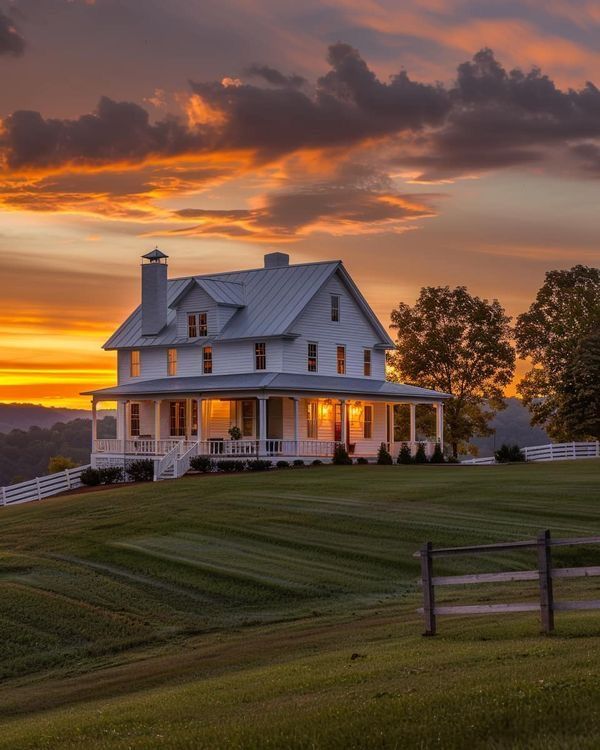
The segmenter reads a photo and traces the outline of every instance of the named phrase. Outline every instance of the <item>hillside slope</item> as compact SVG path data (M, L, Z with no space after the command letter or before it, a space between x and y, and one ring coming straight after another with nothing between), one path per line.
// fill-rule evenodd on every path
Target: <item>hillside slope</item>
M597 503L600 461L497 467L326 467L273 472L266 475L213 476L64 497L2 511L2 573L0 577L0 748L224 747L377 748L400 746L477 747L482 738L494 738L495 747L543 747L546 734L562 732L558 747L595 747L600 739L600 720L583 709L600 698L595 673L600 665L600 629L596 614L561 615L555 639L540 639L535 616L443 621L439 638L423 640L418 615L418 561L411 555L426 540L449 545L526 538L547 526L558 536L600 534L600 510ZM531 567L531 553L450 559L438 572ZM470 601L536 596L535 586L521 583L506 590L490 588L466 592ZM557 551L558 564L599 563L588 548ZM585 580L582 590L591 598L596 585ZM446 595L454 600L466 595L454 589Z

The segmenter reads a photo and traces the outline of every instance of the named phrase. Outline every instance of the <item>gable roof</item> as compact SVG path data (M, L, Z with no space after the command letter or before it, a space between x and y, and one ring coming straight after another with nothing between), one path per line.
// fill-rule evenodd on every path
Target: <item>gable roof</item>
M195 284L201 286L218 304L239 307L222 330L210 340L223 341L262 337L294 336L293 325L310 301L330 278L337 272L379 337L383 346L393 346L391 339L359 291L340 261L318 262L180 278L167 281L167 324L157 336L141 336L141 305L137 308L107 341L104 345L105 349L131 348L185 344L189 343L188 337L177 336L176 312L173 308Z

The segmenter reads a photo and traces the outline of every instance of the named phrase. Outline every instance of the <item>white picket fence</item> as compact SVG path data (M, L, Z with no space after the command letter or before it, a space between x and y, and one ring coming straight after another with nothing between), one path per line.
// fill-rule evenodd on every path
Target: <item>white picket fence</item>
M547 461L581 459L600 457L600 442L571 442L525 447L521 449L527 461ZM495 459L492 455L488 457L476 458L464 460L460 463L471 465L489 465L495 463Z
M19 483L6 486L0 488L0 505L5 506L40 500L59 493L82 486L80 478L82 472L90 466L89 464Z

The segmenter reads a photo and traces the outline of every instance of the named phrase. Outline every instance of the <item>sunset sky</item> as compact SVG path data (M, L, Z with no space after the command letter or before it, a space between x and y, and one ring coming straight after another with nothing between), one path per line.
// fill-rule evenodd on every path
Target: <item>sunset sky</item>
M585 0L532 0L476 2L441 0L0 0L0 211L0 401L23 401L64 406L88 406L80 391L113 384L115 357L99 348L139 299L139 257L157 244L170 256L170 276L261 266L264 252L281 248L296 262L341 258L385 324L397 301L413 302L421 285L466 285L473 294L500 299L512 316L528 308L548 269L600 262L600 90L600 4Z

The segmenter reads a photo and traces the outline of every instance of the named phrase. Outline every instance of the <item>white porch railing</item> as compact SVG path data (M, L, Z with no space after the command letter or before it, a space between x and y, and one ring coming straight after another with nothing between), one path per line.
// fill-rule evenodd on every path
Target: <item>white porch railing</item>
M182 455L177 458L175 464L175 474L176 478L183 477L190 467L190 462L192 458L198 455L199 444L196 442Z
M80 475L86 469L90 467L86 465L11 485L0 487L0 506L13 505L42 499L68 490L77 488L81 486Z
M188 450L195 442L186 440L182 438L161 439L157 440L150 438L131 438L124 441L121 439L98 439L94 441L93 453L120 454L150 456L157 455L162 456L176 448L182 453Z
M299 457L332 457L337 443L333 441L303 440L298 441L279 439L268 439L266 440L211 440L201 441L198 445L198 454L218 458L232 457L232 458L256 456L265 457L276 456Z
M591 458L600 457L600 442L574 442L551 444L546 445L525 447L521 449L527 461L548 461ZM463 460L461 463L469 465L487 465L494 464L495 460L494 456L490 456Z

